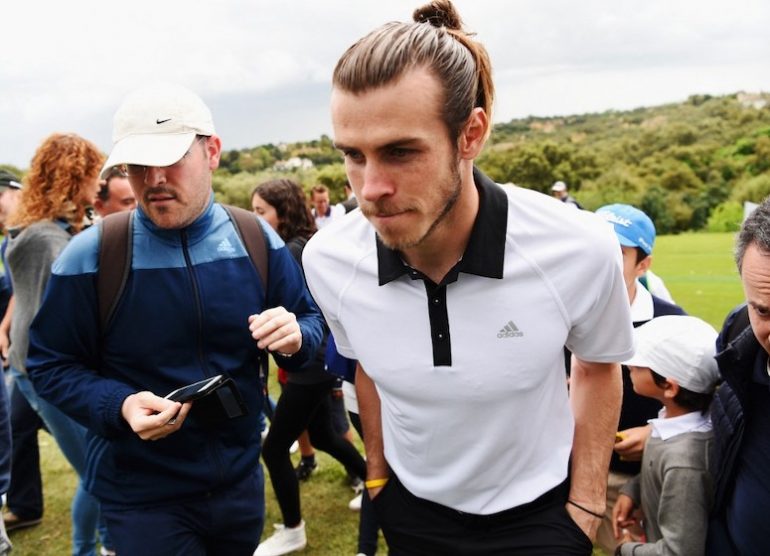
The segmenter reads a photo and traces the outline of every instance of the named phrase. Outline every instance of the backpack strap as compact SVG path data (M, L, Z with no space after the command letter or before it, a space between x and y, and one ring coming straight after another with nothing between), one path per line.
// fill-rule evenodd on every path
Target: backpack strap
M134 210L117 212L104 218L99 223L100 231L99 262L97 274L97 292L100 326L103 332L113 315L125 287L131 267L133 242L132 238Z
M268 282L268 259L266 239L261 226L254 213L238 207L222 204L221 206L225 209L247 251L250 258L261 279L267 302Z
M247 251L249 257L258 273L263 285L265 298L265 306L269 308L268 295L268 259L266 238L261 226L254 213L238 207L222 204L221 206L225 209ZM265 399L269 399L268 387L269 363L267 349L262 349L258 355L259 373Z

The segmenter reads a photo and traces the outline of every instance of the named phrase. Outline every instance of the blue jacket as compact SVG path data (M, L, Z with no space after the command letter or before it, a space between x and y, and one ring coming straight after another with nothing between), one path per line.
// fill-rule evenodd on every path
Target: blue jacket
M751 387L751 377L757 356L763 352L750 326L746 326L742 331L737 331L733 338L728 337L745 304L729 315L717 340L717 353L716 357L723 382L716 391L710 412L715 434L711 461L714 478L715 493L714 514L720 514L728 500L736 469L737 456L741 446L745 427L745 412L748 402L747 389Z
M732 494L746 427L745 413L748 409L752 372L757 362L757 357L767 357L756 338L751 327L742 321L746 320L745 304L733 310L726 320L716 343L716 357L723 382L717 389L710 410L714 433L710 466L714 482L714 504L708 532L706 554L725 556L737 553L727 528L725 511Z
M75 236L55 263L39 313L32 324L27 368L38 394L88 428L86 488L108 505L133 507L195 497L242 480L257 469L260 447L259 415L262 405L258 350L248 328L247 317L268 307L258 274L224 209L211 201L202 216L183 230L160 230L138 208L134 217L132 269L114 316L102 335L99 328L96 286L99 240L96 226ZM222 373L234 379L248 407L248 415L222 423L214 428L189 417L179 431L159 441L145 442L132 432L120 413L126 396L146 389L162 397L178 387ZM269 226L260 221L269 245L268 305L283 307L296 314L303 336L302 349L291 358L275 357L281 366L293 370L318 350L324 321L305 286L303 274L280 238Z

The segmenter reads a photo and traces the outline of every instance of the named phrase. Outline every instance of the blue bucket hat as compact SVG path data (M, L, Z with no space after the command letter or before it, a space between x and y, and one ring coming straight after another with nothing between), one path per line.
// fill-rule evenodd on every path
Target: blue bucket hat
M621 245L629 247L639 247L649 256L652 252L656 235L655 227L651 219L642 211L630 205L624 204L611 204L600 208L595 212L612 224Z

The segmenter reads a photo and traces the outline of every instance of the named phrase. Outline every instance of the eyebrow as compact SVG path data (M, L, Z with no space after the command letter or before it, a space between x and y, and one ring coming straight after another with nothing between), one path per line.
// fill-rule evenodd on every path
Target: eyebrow
M384 145L376 147L376 150L381 151L396 147L405 147L422 144L422 140L415 137L405 137L396 139ZM334 148L341 151L348 150L358 150L358 148L334 141L333 144Z

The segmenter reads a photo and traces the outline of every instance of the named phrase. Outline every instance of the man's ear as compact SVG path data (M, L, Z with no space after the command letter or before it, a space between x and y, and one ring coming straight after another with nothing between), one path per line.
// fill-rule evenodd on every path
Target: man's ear
M487 116L484 110L479 107L475 107L462 129L458 141L458 152L461 159L471 160L476 158L481 152L487 139L490 124Z
M217 135L212 135L205 141L205 147L209 157L209 169L212 171L218 168L220 161L222 144L221 146L221 140Z

